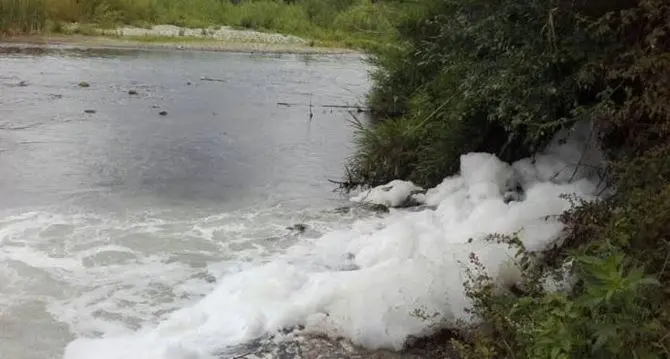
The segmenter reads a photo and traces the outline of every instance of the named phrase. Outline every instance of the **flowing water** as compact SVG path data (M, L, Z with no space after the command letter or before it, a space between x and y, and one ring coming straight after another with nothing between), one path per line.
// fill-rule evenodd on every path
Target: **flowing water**
M347 111L322 105L355 105L361 103L369 86L367 66L356 56L316 56L180 52L51 51L44 53L17 52L0 55L0 359L38 359L61 358L65 347L74 339L123 336L154 327L174 311L194 304L214 289L219 279L262 263L294 243L349 224L355 215L332 211L344 203L327 179L340 179L346 157L351 153L352 129ZM298 223L307 224L307 230L300 234L285 227Z

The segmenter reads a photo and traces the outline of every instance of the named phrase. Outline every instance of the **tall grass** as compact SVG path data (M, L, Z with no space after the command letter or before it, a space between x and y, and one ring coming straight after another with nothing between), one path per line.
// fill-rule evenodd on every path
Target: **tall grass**
M43 31L47 18L47 9L45 0L0 0L0 33L31 33Z

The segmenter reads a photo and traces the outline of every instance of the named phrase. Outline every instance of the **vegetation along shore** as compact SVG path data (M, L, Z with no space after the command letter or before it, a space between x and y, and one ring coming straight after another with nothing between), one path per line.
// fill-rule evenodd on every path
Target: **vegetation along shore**
M299 0L295 1L261 0L90 0L0 0L0 32L4 37L22 35L45 35L50 36L75 35L104 36L108 38L120 38L153 43L160 42L164 43L175 42L173 38L209 40L218 43L273 41L271 33L278 33L295 38L304 38L304 43L292 42L291 47L322 47L372 49L386 44L396 31L394 24L407 15L414 6L393 1L349 0ZM222 33L236 33L244 29L267 33L263 36L247 31L251 36L233 38L215 36ZM170 25L178 27L174 35L164 27L156 29L155 25Z

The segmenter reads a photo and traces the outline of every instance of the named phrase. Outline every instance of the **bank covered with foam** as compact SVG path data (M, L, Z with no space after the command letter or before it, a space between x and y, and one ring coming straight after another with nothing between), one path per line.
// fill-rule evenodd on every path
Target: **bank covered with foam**
M429 334L437 328L452 326L459 320L472 320L465 312L470 303L464 292L463 283L470 253L475 253L493 277L502 282L517 280L513 264L514 249L485 240L490 233L517 234L529 251L543 250L560 239L563 226L556 217L571 206L560 194L573 194L588 200L596 199L599 182L592 164L603 162L597 148L587 146L591 126L584 124L574 131L560 134L544 153L510 164L504 163L491 154L472 153L461 156L460 172L422 194L416 186L398 182L367 194L376 202L392 205L402 203L402 192L425 204L427 209L420 211L391 210L387 217L357 221L350 229L331 232L318 239L307 240L265 262L219 279L215 290L193 306L179 310L156 327L147 328L127 336L75 340L66 348L65 359L118 359L131 357L149 359L213 358L228 346L237 345L288 327L305 326L304 330L345 337L364 347L401 349L408 337ZM427 316L416 316L418 310Z

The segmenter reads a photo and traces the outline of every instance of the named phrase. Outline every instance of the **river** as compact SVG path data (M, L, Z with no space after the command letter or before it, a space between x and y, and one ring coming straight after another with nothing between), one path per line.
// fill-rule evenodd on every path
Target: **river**
M76 338L114 337L153 327L177 309L192 305L212 291L220 278L257 263L303 239L350 224L355 215L332 210L346 203L327 179L340 179L347 156L352 152L352 132L347 111L322 105L361 105L369 85L368 68L359 56L272 55L194 52L124 51L24 51L0 54L0 359L60 359L67 344ZM308 225L304 234L285 228L299 222Z

